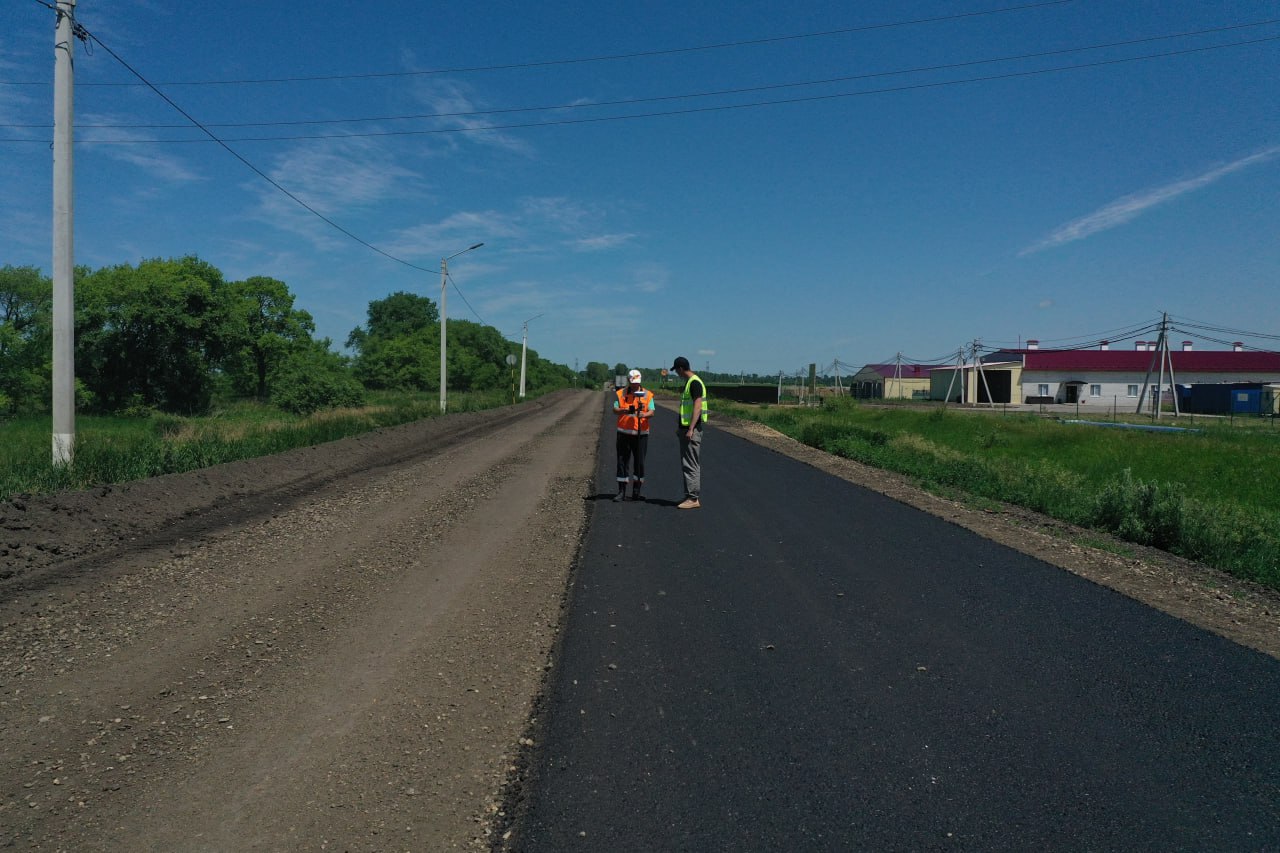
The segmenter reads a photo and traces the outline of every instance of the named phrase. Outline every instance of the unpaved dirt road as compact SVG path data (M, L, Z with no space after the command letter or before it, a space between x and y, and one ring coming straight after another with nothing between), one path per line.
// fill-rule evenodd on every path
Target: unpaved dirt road
M521 406L424 422L259 460L91 492L0 504L0 597L0 846L41 850L432 850L488 848L504 782L531 743L524 736L552 649L570 572L585 521L602 412L598 393L564 391Z

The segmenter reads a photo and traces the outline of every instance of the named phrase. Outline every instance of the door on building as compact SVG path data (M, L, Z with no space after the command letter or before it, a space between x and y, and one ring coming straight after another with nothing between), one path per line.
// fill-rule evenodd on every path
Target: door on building
M1080 393L1084 383L1080 382L1069 382L1065 384L1065 403L1072 404L1078 402L1080 398Z
M1010 370L994 370L984 369L981 373L978 383L978 402L983 403L1012 403L1012 375Z

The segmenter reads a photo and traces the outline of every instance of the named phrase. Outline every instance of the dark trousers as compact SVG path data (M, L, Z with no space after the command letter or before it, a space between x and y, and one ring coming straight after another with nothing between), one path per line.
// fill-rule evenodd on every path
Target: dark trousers
M645 460L649 434L632 435L620 432L617 435L617 481L621 489L629 482L635 483L637 489L645 480ZM632 458L634 461L634 474L630 474Z

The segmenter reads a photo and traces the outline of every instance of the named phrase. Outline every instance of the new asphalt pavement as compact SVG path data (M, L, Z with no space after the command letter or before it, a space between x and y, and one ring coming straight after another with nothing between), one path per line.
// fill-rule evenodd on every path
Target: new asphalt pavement
M527 851L1054 850L1280 850L1280 663L958 527L716 429L714 415L703 442L703 509L683 511L674 414L660 410L649 448L648 502L615 504L613 417L603 417L596 500L555 669L525 813L512 834L516 849Z

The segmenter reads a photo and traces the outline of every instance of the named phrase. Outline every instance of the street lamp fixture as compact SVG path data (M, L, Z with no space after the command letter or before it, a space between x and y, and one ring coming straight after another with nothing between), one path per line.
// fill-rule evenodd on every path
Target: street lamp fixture
M540 313L539 315L529 318L523 322L523 336L520 378L519 395L520 399L525 399L526 383L526 367L527 349L528 323L545 315Z
M446 366L447 338L447 322L446 301L447 291L448 261L460 255L482 247L485 243L481 242L441 259L440 335L440 393L439 402L441 414L445 413L447 408L447 370Z

